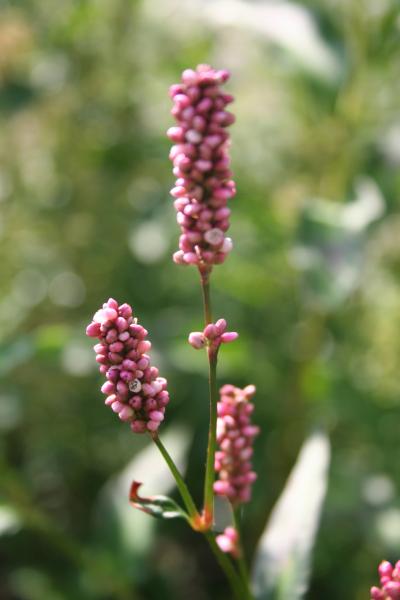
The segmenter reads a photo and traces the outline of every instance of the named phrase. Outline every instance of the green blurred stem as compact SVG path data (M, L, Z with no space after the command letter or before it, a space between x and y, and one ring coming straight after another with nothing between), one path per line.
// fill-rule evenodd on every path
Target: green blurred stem
M190 517L195 520L199 518L199 514L189 490L181 474L167 450L156 433L150 435L158 448L169 468L174 478L183 501Z
M251 598L248 594L247 590L233 566L231 561L226 554L221 551L212 532L209 531L204 534L207 540L213 553L221 568L224 572L228 580L234 596L238 600L247 600Z
M252 596L250 590L250 581L249 574L243 551L241 531L240 528L240 520L239 509L232 506L233 522L235 528L238 533L239 538L238 543L238 548L239 554L236 560L238 565L240 574L245 586L247 590L247 594L246 598L252 599Z

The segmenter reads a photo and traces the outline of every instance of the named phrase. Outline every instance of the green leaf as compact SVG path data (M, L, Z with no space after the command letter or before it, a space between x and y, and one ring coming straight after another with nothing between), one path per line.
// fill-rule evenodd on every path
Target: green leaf
M324 433L314 433L306 441L301 449L297 460L284 489L272 513L268 524L260 540L255 559L252 579L257 600L300 600L307 590L311 566L311 555L317 531L322 507L326 492L330 452L329 440Z
M291 259L294 266L303 272L306 295L313 304L329 310L338 308L357 288L362 278L368 228L375 222L382 217L385 211L385 203L381 191L374 181L364 176L358 180L355 186L353 200L345 203L339 203L320 198L311 199L304 207L298 233L298 243L292 252Z
M188 514L172 499L166 496L160 495L145 497L140 497L138 491L142 484L138 482L134 481L131 486L130 495L130 501L132 506L154 517L164 519L183 518L189 520Z

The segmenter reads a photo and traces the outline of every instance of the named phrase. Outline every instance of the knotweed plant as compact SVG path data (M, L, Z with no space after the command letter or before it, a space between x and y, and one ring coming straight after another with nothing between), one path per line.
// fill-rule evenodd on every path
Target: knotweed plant
M218 390L217 363L221 346L236 341L238 333L230 330L224 318L215 319L211 304L210 283L214 267L223 263L233 248L232 239L227 235L231 210L228 205L235 194L235 185L230 168L228 126L234 122L234 115L225 109L234 99L222 89L229 78L227 70L216 70L207 65L200 65L194 70L184 70L180 83L171 86L170 93L173 103L172 114L177 123L166 132L173 144L170 155L176 180L171 192L180 230L179 249L172 255L176 265L193 267L199 272L204 311L202 330L189 333L187 342L196 350L205 351L208 360L209 382L209 431L204 476L204 490L201 506L196 505L182 475L160 438L159 431L165 419L169 401L168 384L151 361L148 333L129 304L110 299L96 312L86 331L87 335L98 340L94 348L100 372L104 379L101 390L105 395L105 404L137 434L148 435L158 448L177 484L183 506L164 496L143 497L139 494L140 482L132 482L130 499L133 506L151 515L164 518L183 517L194 531L204 535L229 582L236 600L265 599L294 600L302 598L306 587L307 565L325 493L329 460L329 441L323 434L315 434L305 443L279 502L261 539L253 573L253 590L250 585L240 532L240 507L251 500L252 486L257 477L252 467L253 443L260 429L252 423L254 385L249 384L243 389L227 382ZM371 587L370 600L400 600L400 566L384 561L379 568L381 587ZM231 523L221 531L215 531L214 502L218 495L230 507Z
M235 341L239 333L228 331L226 319L220 318L214 322L210 294L210 280L213 267L224 262L233 245L228 235L230 211L227 204L235 194L235 186L230 168L228 127L236 120L226 107L234 98L222 90L222 86L229 78L228 71L214 69L207 65L200 65L194 70L184 70L180 83L171 86L170 93L173 103L172 114L177 123L166 132L173 143L170 154L176 181L171 191L180 229L179 248L172 257L177 265L191 265L199 271L204 309L204 330L188 334L188 343L195 349L205 349L208 358L210 418L204 482L204 495L201 507L197 507L182 476L159 436L159 428L164 420L169 398L166 380L151 363L148 334L129 304L110 299L96 312L86 331L87 335L99 339L94 348L99 369L105 380L101 388L106 397L105 404L137 434L147 434L158 447L176 481L185 508L179 507L170 499L163 497L142 498L139 494L139 483L133 482L130 500L134 506L153 515L183 516L193 529L203 534L228 578L235 598L252 598L240 539L238 507L251 499L251 485L257 477L251 466L253 442L259 430L251 422L255 387L250 385L243 389L225 383L218 392L217 377L217 361L221 345ZM232 507L232 524L222 532L213 532L215 495L224 496Z

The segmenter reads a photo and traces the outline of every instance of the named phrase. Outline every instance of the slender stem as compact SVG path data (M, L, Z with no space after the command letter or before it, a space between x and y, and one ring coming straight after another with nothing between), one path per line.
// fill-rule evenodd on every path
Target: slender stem
M209 370L209 388L210 410L210 420L208 442L206 464L206 469L204 487L204 517L205 523L211 526L213 521L214 506L214 499L213 486L215 477L214 470L214 465L216 446L217 400L218 402L218 394L216 373L217 369L217 352L213 349L209 348L208 352ZM200 269L205 325L212 323L212 311L210 293L210 275L211 271L208 269Z
M252 597L250 591L250 581L249 574L243 551L242 540L240 528L240 519L238 509L232 506L233 521L235 529L238 533L239 537L238 546L239 553L236 560L238 565L240 574L245 586L247 590L247 597L251 599Z
M202 290L203 304L205 324L206 325L212 322L212 310L210 294L210 272L206 271L204 272L200 271L201 279L201 286Z
M210 410L210 420L206 464L206 469L204 487L204 504L205 518L211 525L213 521L214 503L214 495L213 486L215 478L215 471L214 467L216 447L217 408L218 394L216 374L217 368L217 353L208 351L209 365L209 388Z
M196 520L199 516L197 509L187 486L182 476L172 458L156 433L151 436L154 442L160 451L170 470L176 482L177 486L190 517Z
M213 534L209 531L204 534L221 568L224 572L228 580L235 598L238 600L243 600L248 598L247 590L246 589L238 574L234 568L231 561L226 554L223 553L219 548L216 542Z

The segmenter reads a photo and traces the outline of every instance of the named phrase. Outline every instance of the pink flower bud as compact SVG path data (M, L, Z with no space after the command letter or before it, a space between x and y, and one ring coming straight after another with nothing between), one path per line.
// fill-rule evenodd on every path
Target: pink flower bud
M134 414L134 412L130 406L126 406L126 404L119 412L119 418L123 421L130 421Z
M133 432L138 433L144 433L146 430L146 423L145 421L137 420L132 422L131 423L131 428Z
M102 385L101 390L103 393L108 395L113 393L115 391L115 387L113 383L109 381L107 381Z
M196 349L200 349L204 347L206 341L204 336L203 333L199 332L191 332L189 335L188 340L191 345Z
M227 527L224 531L224 533L216 536L216 541L218 545L222 552L231 554L233 557L237 558L239 553L238 547L238 543L239 537L238 532L232 527Z
M152 421L160 422L164 420L164 415L162 412L154 410L149 413L149 416Z
M206 339L212 340L217 337L218 333L218 331L215 325L213 324L207 324L203 332L204 335Z
M100 323L96 322L92 322L94 323L89 324L86 329L86 334L91 337L98 337L100 334Z
M234 341L238 338L239 334L236 332L227 332L223 334L222 333L221 339L222 343L228 343Z

